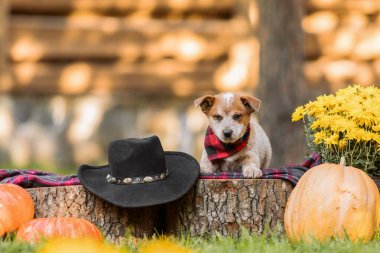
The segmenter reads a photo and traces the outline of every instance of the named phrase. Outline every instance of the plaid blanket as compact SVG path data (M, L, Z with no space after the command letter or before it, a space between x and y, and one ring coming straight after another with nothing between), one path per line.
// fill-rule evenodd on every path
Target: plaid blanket
M4 184L9 183L16 184L24 188L43 187L64 186L75 185L79 185L80 183L77 175L72 175L64 176L46 172L35 170L2 169L4 170L0 170L0 183Z
M246 131L246 133L240 139L233 143L225 143L221 142L213 131L211 127L207 128L204 141L204 145L208 158L211 162L229 157L242 150L247 145L250 134L250 129L249 124Z
M4 169L0 171L0 183L10 183L19 185L24 188L43 187L78 185L81 183L76 175L72 175L64 176L36 170L20 170ZM264 169L262 179L283 179L288 181L295 185L304 173L311 168L320 164L321 164L321 158L317 153L313 153L300 165L292 165L274 169ZM242 179L244 178L241 173L231 172L224 172L220 173L200 174L199 179Z
M321 157L317 153L313 153L300 165L291 165L273 169L271 168L263 169L263 174L261 179L281 179L289 181L292 185L296 185L298 181L302 176L305 172L313 167L321 164ZM242 173L234 172L221 172L219 173L203 173L198 177L201 179L244 179Z

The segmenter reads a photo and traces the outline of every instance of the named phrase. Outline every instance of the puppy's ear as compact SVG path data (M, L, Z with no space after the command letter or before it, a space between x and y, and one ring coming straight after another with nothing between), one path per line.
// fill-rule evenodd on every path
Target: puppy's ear
M261 100L258 99L254 97L246 95L240 97L241 101L245 107L246 108L251 112L251 113L259 110L261 104Z
M211 108L214 102L215 98L216 97L209 95L207 95L196 99L194 102L195 107L196 107L200 106L202 111L206 114L208 113L208 112Z

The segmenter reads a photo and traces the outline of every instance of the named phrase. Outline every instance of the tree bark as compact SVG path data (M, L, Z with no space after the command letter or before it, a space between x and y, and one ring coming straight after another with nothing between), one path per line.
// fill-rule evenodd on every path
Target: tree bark
M301 20L303 13L303 6L304 4L302 0L258 0L258 4L260 16L259 29L259 39L261 48L260 55L260 78L258 90L259 97L262 99L263 103L259 113L259 118L261 123L268 134L273 147L272 168L285 164L298 162L304 158L305 150L305 140L300 124L296 125L291 123L291 114L297 106L304 103L307 98L307 88L305 85L302 71L303 59L303 32L301 28Z
M9 4L8 0L1 0L0 3L0 92L2 91L6 91L9 87L9 79L7 73L7 68L6 64L7 60L7 28L7 24L9 8Z
M143 237L144 235L151 236L156 230L160 231L159 228L163 222L160 218L162 207L159 206L147 208L136 208L132 209L120 208L107 203L86 190L81 186L67 186L63 187L44 187L27 189L34 201L35 205L35 218L56 217L74 217L87 219L96 225L102 232L106 239L116 243L120 242L124 236L127 229L134 236L139 237Z
M166 228L168 233L178 235L184 233L194 236L201 236L216 232L225 235L237 237L241 234L240 224L253 233L263 233L266 226L272 229L278 226L283 232L283 219L286 203L291 191L293 188L290 183L280 180L198 180L193 189L182 198L177 201L167 205L167 226Z
M241 232L241 225L248 229L249 232L262 233L267 225L271 230L278 226L283 232L283 217L287 200L293 188L290 183L280 180L198 180L194 187L182 198L169 204L135 209L120 208L105 202L86 190L82 186L44 187L27 189L35 202L35 218L52 217L75 217L87 219L99 227L106 239L116 243L121 243L127 229L135 237L151 236L156 232L178 235L185 233L192 236L201 236L218 232L223 235L238 237Z

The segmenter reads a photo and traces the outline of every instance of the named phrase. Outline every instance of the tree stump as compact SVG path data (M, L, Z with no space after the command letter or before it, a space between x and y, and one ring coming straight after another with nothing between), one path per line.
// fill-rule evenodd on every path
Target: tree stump
M183 233L193 236L201 236L218 232L223 235L239 236L241 232L240 225L255 233L263 233L266 226L273 229L277 226L282 230L284 213L287 200L293 188L290 183L282 180L261 180L245 179L243 180L198 180L194 187L182 198L169 204L142 208L120 208L107 203L86 190L82 186L46 187L27 189L35 202L35 218L50 217L75 217L87 219L98 226L108 240L119 244L128 229L133 236L140 237L145 235L150 236L157 232L163 231L169 234L179 235Z
M27 190L31 195L35 204L35 218L56 217L74 217L86 219L97 225L104 235L106 239L118 244L124 236L126 230L128 229L132 235L137 237L150 236L157 230L159 231L162 222L160 219L162 206L158 206L146 208L119 208L102 200L86 190L82 186L79 185L75 186L51 187L32 188Z
M287 200L293 188L290 183L282 180L261 180L246 179L242 180L198 180L193 189L182 198L177 201L167 205L167 232L176 235L186 233L192 236L201 236L216 232L225 235L229 235L237 238L241 232L240 225L248 229L248 231L255 233L263 233L266 226L272 229L278 226L283 231L284 225L283 221L285 208Z

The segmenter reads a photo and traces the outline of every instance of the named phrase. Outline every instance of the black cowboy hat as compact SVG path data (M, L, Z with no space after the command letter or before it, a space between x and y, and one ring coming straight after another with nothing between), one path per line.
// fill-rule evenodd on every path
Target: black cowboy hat
M83 186L88 190L102 199L117 206L124 207L141 207L167 203L176 200L185 194L194 184L199 174L199 165L195 158L185 153L179 152L164 151L158 136L153 136L146 138L131 138L113 141L109 145L108 155L109 165L99 166L81 165L78 171L78 176Z

